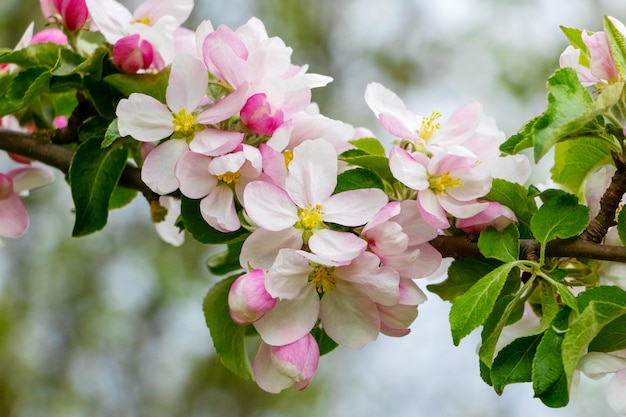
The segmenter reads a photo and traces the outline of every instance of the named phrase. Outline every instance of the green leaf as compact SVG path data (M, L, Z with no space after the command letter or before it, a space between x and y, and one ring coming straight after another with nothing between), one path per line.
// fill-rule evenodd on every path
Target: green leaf
M118 125L118 119L116 118L109 124L106 130L103 141L102 140L101 146L103 148L111 146L117 139L121 137L119 132Z
M536 122L540 117L539 115L525 123L523 127L514 135L508 138L505 142L500 145L500 150L505 153L510 154L515 154L525 149L533 147L533 129Z
M211 336L217 354L224 366L237 375L245 379L251 379L251 368L248 356L245 347L245 339L246 327L239 325L232 320L230 316L228 302L228 295L231 285L238 276L233 276L217 283L210 289L203 301L203 310L206 323L210 331Z
M114 190L125 167L128 156L128 150L121 148L114 148L101 149L100 144L101 140L95 137L82 144L78 147L70 165L69 178L71 189L76 211L76 218L72 236L82 236L92 233L101 229L106 225L111 197Z
M123 93L127 97L133 93L140 93L148 95L164 103L166 102L165 93L168 84L169 76L169 67L155 74L114 74L104 77L104 81Z
M468 290L481 278L502 264L492 259L476 258L460 258L454 259L448 270L446 280L440 283L427 285L427 289L431 292L436 294L442 299L448 301L452 301L458 296L464 293Z
M355 168L344 171L337 176L337 184L333 194L336 194L345 191L369 188L376 188L384 190L384 186L382 181L378 175L367 169L359 168Z
M75 72L80 74L84 76L89 76L95 80L99 81L102 77L103 67L105 60L109 57L110 53L109 48L105 47L98 47L95 51L90 54L84 62L77 66Z
M385 157L386 153L385 148L377 138L362 138L358 139L352 140L349 142L354 145L356 148L361 150L370 155L381 156Z
M486 200L497 202L511 209L515 214L518 220L519 233L522 238L531 238L530 225L531 219L537 208L534 198L530 197L528 189L521 185L501 179L493 179L491 190L485 197Z
M559 26L565 35L572 46L576 49L580 50L580 54L579 63L584 66L588 67L590 60L590 54L587 46L584 42L582 38L582 30L574 28L570 28L563 26Z
M330 352L335 349L338 345L333 339L329 337L323 328L319 327L316 327L312 329L311 333L317 342L319 347L320 353L320 357Z
M57 76L64 76L72 74L76 71L77 67L81 65L84 61L84 58L80 55L75 53L68 49L61 49L59 52L59 56L57 61L54 67L51 71L52 75Z
M92 116L85 121L79 128L79 139L81 142L85 142L95 138L101 141L106 132L109 123L107 119L99 116Z
M583 205L578 204L578 200L576 196L569 194L563 194L553 198L549 199L540 207L531 220L530 226L535 238L544 245L548 242L556 238L565 239L575 236L584 230L589 220L589 208Z
M581 193L581 188L588 174L598 167L612 162L611 153L611 144L596 137L580 137L575 139L557 143L555 149L555 161L551 171L553 180L557 183L564 185L568 190L577 195Z
M622 79L626 79L626 39L622 33L606 15L604 18L604 30L608 39L612 57L616 67L621 75Z
M563 307L552 322L552 326L546 330L537 348L535 356L532 365L532 378L534 394L546 405L550 407L562 407L568 404L569 400L569 391L566 377L563 365L561 352L562 344L568 324L568 319L571 311L566 307Z
M223 233L209 226L202 216L200 210L200 200L193 200L183 196L181 199L181 214L185 228L192 236L196 240L201 243L208 244L212 244L233 243L245 239L249 232L242 228L233 232Z
M608 352L612 352L626 349L626 314L608 323L589 344L589 351Z
M542 338L543 334L528 336L518 338L502 349L500 351L494 360L491 369L491 379L494 389L498 395L501 395L505 386L512 383L524 382L528 382L532 381L532 366L537 348Z
M519 232L515 224L511 224L501 232L490 226L481 232L478 241L478 247L480 251L485 257L497 259L503 262L510 262L518 260L520 251Z
M349 150L339 155L338 159L346 162L351 165L358 166L369 170L375 173L385 181L391 184L396 181L389 168L389 162L386 156L370 155L361 150L355 149L353 150Z
M564 369L566 374L568 387L571 386L572 379L578 363L583 354L586 352L590 343L600 332L605 326L614 320L626 314L626 306L604 301L599 301L593 300L588 305L571 325L563 340L562 351Z
M32 68L22 71L13 79L9 88L0 102L0 117L14 113L27 106L35 100L48 93L50 84L51 74L41 67Z
M138 195L138 191L122 187L116 187L111 195L109 206L109 210L118 209L124 207L132 202L137 195Z
M619 213L618 215L617 222L617 229L619 237L623 245L626 245L626 210L622 209Z
M601 286L598 286L579 293L577 297L578 305L581 311L585 309L592 301L603 301L625 306L626 306L626 291L617 286L610 286L605 285Z
M623 82L613 83L603 88L594 102L585 88L579 82L575 70L571 68L561 68L548 81L548 108L533 125L534 141L534 150L535 160L538 161L558 142L580 136L581 129L586 128L599 115L604 113L620 99L624 86Z
M228 244L225 251L211 256L207 261L207 266L210 272L215 275L224 275L231 272L242 269L239 262L239 258L244 241L242 240L237 242Z
M1 55L0 56L0 63L12 63L25 68L40 67L51 69L55 67L59 59L59 55L62 50L67 50L67 46L49 42L30 44L22 49Z
M521 298L510 295L505 295L498 300L489 316L485 322L481 334L481 344L479 350L479 357L482 364L488 368L492 367L493 356L502 332L505 326L510 325L521 319L524 312L524 302Z
M117 105L120 99L120 94L109 85L103 82L97 81L88 76L83 79L83 85L88 92L92 102L100 115L110 120L114 119L116 116L116 111Z
M483 324L491 312L498 297L507 279L509 273L516 265L516 263L506 263L497 268L486 275L477 282L465 293L455 298L450 311L450 322L453 341L454 345L458 345L461 339L468 335L471 331Z

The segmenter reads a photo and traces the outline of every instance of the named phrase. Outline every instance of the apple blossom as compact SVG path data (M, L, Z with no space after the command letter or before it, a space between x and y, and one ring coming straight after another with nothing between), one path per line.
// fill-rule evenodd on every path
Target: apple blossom
M345 226L359 226L367 223L382 206L387 203L387 197L381 189L359 189L333 194L337 181L337 155L333 146L324 140L304 141L293 150L293 159L289 165L284 189L268 182L256 181L249 184L244 190L243 203L247 213L254 223L262 229L283 233L279 240L287 240L296 228L302 236L302 242L308 246L312 252L338 262L347 261L356 257L365 249L366 242L352 233L333 230L328 227L327 223L334 223Z
M89 15L89 12L85 0L40 0L41 9L44 15L49 21L54 22L61 21L71 33L83 28Z
M180 246L184 243L185 237L184 231L179 228L176 223L181 212L181 204L180 199L169 196L161 196L159 199L159 203L163 208L167 209L167 213L165 217L162 221L155 223L155 227L158 234L162 240L176 247Z
M259 269L255 269L237 278L233 283L229 291L228 302L230 315L233 320L239 324L249 324L261 318L264 314L275 306L277 300L268 293L265 288L265 272Z
M316 373L320 354L317 343L310 333L289 344L278 346L271 346L262 342L255 357L253 367L254 379L258 386L268 392L277 393L288 387L295 385L296 390L301 390L307 387Z
M22 236L27 230L29 223L28 215L25 207L21 199L22 196L28 195L29 191L46 185L52 182L53 178L53 172L46 168L27 166L14 169L4 174L0 172L0 236L14 238Z
M135 73L141 70L145 70L151 66L154 58L154 50L152 46L149 42L142 40L138 34L133 34L119 39L114 45L112 53L113 63L125 72L131 73Z

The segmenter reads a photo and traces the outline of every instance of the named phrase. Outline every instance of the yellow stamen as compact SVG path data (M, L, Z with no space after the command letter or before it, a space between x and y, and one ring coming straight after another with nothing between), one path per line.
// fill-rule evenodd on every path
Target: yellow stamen
M229 171L225 173L217 176L217 179L222 182L228 184L233 184L231 183L237 184L239 181L241 176L241 172L239 171L233 173Z
M460 179L451 177L449 172L447 172L442 175L438 176L431 176L428 181L429 181L429 189L438 194L442 195L446 195L446 190L454 188L454 187L464 185Z
M298 213L300 221L295 226L305 230L313 230L317 228L319 224L323 223L322 216L325 212L321 211L322 207L319 203L314 207L310 202L308 207L303 209L299 209Z
M178 113L174 114L174 118L172 122L174 127L175 132L178 132L185 136L189 136L193 134L195 130L195 118L193 113L189 113L184 109L182 109L178 111Z
M421 127L418 133L418 136L425 140L429 140L433 133L440 129L440 123L435 123L435 121L443 115L439 112L433 111L429 117L423 117L421 123Z
M135 20L130 22L132 24L140 23L145 25L150 26L151 20L149 15L139 20Z
M322 294L328 291L333 291L336 287L336 281L334 275L333 276L334 267L329 267L321 265L316 265L313 270L309 275L309 280L316 288L318 293Z
M289 165L289 164L293 159L293 151L289 150L286 150L282 152L283 158L284 156L285 166L288 167Z

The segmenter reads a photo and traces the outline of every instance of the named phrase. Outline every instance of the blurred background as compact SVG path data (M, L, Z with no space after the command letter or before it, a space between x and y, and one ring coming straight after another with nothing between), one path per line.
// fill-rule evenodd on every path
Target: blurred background
M476 332L454 348L447 321L449 304L430 294L408 336L397 340L383 336L360 351L339 348L323 358L313 384L303 392L286 391L277 396L264 393L252 383L236 378L217 361L201 310L204 294L220 278L209 275L204 262L216 248L198 245L189 238L181 249L160 242L149 219L148 204L140 198L127 207L111 213L108 226L96 235L75 239L70 237L73 219L70 191L59 172L57 182L33 193L26 199L31 221L29 233L0 247L0 417L142 416L234 416L395 416L430 417L613 416L604 399L605 381L582 380L577 399L564 409L549 409L533 398L530 384L508 386L501 398L479 379ZM608 14L626 22L626 2L593 0L405 0L262 0L199 0L186 26L193 30L203 19L235 28L255 15L265 23L270 36L279 36L294 49L293 63L310 65L310 71L332 76L335 82L313 95L325 115L374 130L382 139L388 139L362 99L367 82L378 81L397 92L417 115L439 110L445 117L468 101L478 100L509 136L527 120L544 111L546 79L558 66L558 57L567 44L558 25L601 31L602 16ZM0 47L13 48L30 21L36 20L36 31L44 28L37 0L1 0L0 5ZM122 1L132 10L140 2Z

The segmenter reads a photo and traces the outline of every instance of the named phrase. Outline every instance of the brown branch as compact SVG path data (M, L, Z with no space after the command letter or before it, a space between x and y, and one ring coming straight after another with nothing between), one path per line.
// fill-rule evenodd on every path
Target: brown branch
M73 151L67 148L43 139L37 139L37 134L31 134L4 129L0 129L0 149L39 161L45 164L58 169L66 174L68 173L73 155ZM119 182L119 186L135 190L141 192L150 203L158 200L160 196L147 187L141 179L140 172L138 168L127 165L122 174Z
M613 177L609 186L601 199L599 212L595 218L590 221L587 227L580 237L583 240L596 243L600 243L604 238L609 228L616 224L615 218L617 210L623 196L626 191L626 161L623 154L613 153L613 157L617 169Z

